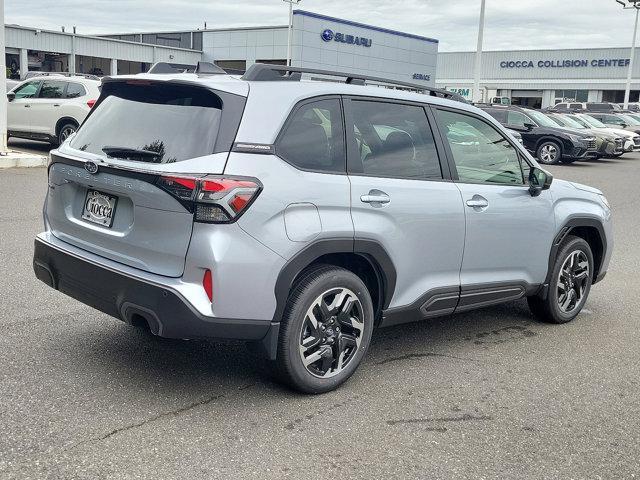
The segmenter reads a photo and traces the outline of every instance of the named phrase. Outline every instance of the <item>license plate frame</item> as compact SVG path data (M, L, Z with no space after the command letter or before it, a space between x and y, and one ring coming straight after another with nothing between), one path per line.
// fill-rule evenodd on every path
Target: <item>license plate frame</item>
M95 189L89 188L86 193L82 213L82 219L90 223L102 226L107 228L111 228L115 217L115 213L118 201L118 197Z

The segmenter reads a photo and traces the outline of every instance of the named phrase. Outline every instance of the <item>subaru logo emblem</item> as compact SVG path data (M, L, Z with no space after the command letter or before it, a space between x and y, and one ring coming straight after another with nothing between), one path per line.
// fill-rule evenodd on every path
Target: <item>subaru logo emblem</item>
M334 37L334 33L333 31L329 29L325 29L322 33L321 36L322 40L326 42L332 41Z
M98 166L95 162L91 161L87 161L84 165L85 170L91 174L96 174L98 171Z

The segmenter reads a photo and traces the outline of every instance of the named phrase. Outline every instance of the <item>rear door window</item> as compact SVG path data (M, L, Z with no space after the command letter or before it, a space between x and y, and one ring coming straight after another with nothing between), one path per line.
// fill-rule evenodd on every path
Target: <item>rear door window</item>
M348 134L357 145L358 158L350 168L350 173L395 178L418 179L442 179L443 177L434 138L424 109L420 106L371 101L351 100L351 109L353 122L347 126Z
M340 101L332 98L309 102L299 106L290 118L276 143L277 154L286 161L301 169L324 172L345 173L346 169L346 156L344 146L344 134Z
M516 111L508 111L508 118L507 125L523 128L525 127L525 124L534 124L528 117L521 113Z
M59 81L45 80L42 86L38 95L38 98L47 99L59 99L64 97L67 82Z
M108 157L151 163L172 163L213 153L222 131L221 122L223 103L219 95L212 91L204 88L170 84L158 84L146 82L111 82L103 86L102 98L80 129L71 144L73 148ZM224 134L227 145L222 151L230 148L240 117L230 120L236 124L230 126L233 135ZM244 102L244 98L228 94L227 97L235 97ZM241 112L242 108L232 108Z

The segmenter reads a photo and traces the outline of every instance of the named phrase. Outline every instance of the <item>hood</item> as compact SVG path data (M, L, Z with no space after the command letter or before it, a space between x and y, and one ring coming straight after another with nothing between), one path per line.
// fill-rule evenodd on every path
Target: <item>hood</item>
M579 190L584 191L591 193L593 193L599 195L603 195L602 191L593 187L574 182L567 182L569 183L574 187Z
M581 138L587 138L595 136L590 132L588 133L583 130L566 127L557 126L559 127L543 127L551 130L555 130L559 132L572 135L577 136Z
M600 131L614 134L614 135L626 138L631 138L636 136L637 134L631 131L622 129L614 128L599 128L596 130Z

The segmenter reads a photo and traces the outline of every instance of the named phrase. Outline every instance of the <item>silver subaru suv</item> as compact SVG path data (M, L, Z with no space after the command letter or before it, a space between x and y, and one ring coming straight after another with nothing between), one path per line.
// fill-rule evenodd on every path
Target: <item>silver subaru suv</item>
M526 297L533 314L546 322L563 323L573 320L584 306L591 287L605 276L612 250L611 210L603 194L594 188L552 178L506 130L490 116L446 91L384 79L273 65L254 65L241 77L227 75L212 65L201 64L192 72L174 72L170 65L157 64L149 74L104 78L100 98L78 132L51 153L44 215L45 231L36 237L33 263L36 276L51 287L134 326L146 326L159 337L241 339L260 349L285 382L303 392L319 393L335 389L352 375L366 354L374 329L468 310Z

